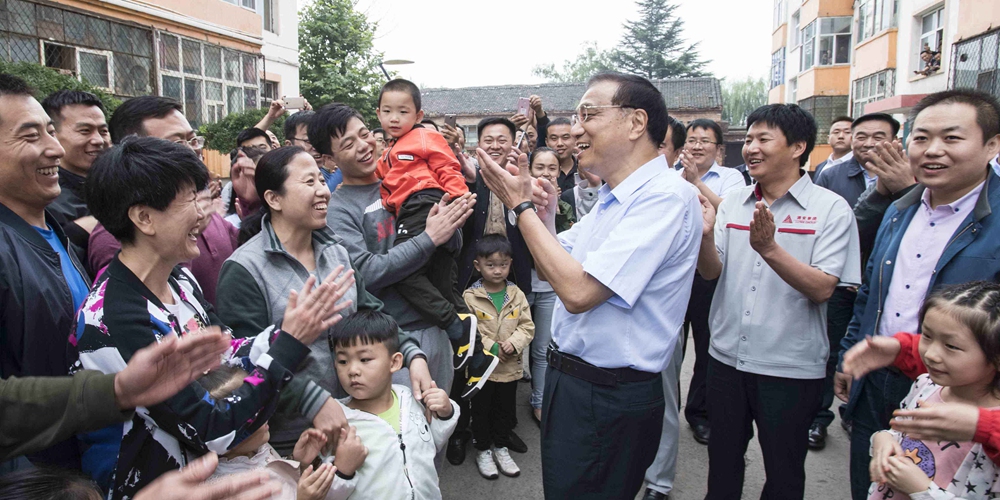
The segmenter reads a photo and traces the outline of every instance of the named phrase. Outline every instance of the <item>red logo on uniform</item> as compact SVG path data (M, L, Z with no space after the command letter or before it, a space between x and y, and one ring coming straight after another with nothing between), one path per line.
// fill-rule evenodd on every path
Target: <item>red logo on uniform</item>
M817 217L811 216L797 216L795 222L801 224L816 224L818 221Z
M792 220L790 216L791 215L787 215L783 221L781 222L785 224L790 224L794 222Z

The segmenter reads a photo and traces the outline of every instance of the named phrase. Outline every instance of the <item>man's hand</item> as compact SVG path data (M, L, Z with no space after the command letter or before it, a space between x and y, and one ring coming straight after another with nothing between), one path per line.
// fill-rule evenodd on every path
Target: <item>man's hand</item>
M281 99L276 99L271 102L266 116L270 118L272 123L286 113L285 101Z
M337 303L354 284L353 269L343 273L344 266L340 264L326 278L323 284L313 289L317 278L310 276L299 293L291 291L285 311L281 329L307 346L311 345L320 335L338 322L342 317L339 313L351 304L350 300Z
M690 155L687 151L682 151L679 156L682 167L682 174L684 179L696 186L701 182L701 175L696 165Z
M357 435L355 426L349 426L349 428L341 428L339 441L335 451L334 465L344 474L348 476L353 475L364 462L368 453L368 449Z
M456 128L444 123L440 128L441 128L440 132L454 152L457 154L459 153L460 135Z
M442 197L441 201L430 210L426 221L425 230L435 246L440 246L450 241L456 231L462 227L474 210L476 195L472 193L467 193L453 201L450 201L450 195L446 194Z
M974 438L979 417L979 408L970 404L941 402L935 403L919 401L917 409L905 409L895 410L893 415L897 417L910 417L902 419L893 419L889 422L891 428L905 434L914 439L928 441L970 441Z
M530 108L534 113L535 117L538 118L546 116L543 107L542 99L536 95L532 95L529 99Z
M773 215L768 208L763 202L757 201L753 218L750 223L750 232L749 241L752 248L759 254L763 256L772 250L776 244L775 239L775 233L776 227L774 221Z
M865 168L878 176L876 187L881 194L888 196L898 192L916 183L908 157L899 140L891 142L880 142L876 144L873 161L866 162Z
M332 398L327 398L320 410L313 420L313 427L325 434L328 442L336 449L337 441L341 435L341 430L349 424L340 404Z
M454 412L452 405L447 393L443 389L437 388L436 384L432 382L432 387L424 391L422 395L422 400L427 410L435 415L439 418L444 419L450 418Z
M292 458L302 464L311 464L327 442L327 435L318 429L314 428L310 428L301 434L293 449Z
M306 111L312 111L313 109L312 105L309 103L307 99L303 98L303 107L302 109Z
M530 122L528 117L519 113L516 113L509 119L515 124L516 128L520 129Z
M337 468L333 465L328 463L323 463L314 471L312 465L309 465L302 473L298 482L297 489L296 500L323 500L326 496L334 480Z
M845 353L842 368L843 373L855 379L859 379L866 374L878 369L892 365L899 353L901 348L899 341L892 337L879 336L875 337L867 337L864 342L857 343Z
M420 400L424 391L435 386L430 374L426 360L421 357L417 357L410 360L408 367L410 378L412 391L416 399Z
M139 407L152 406L168 399L209 370L220 364L222 354L228 349L230 337L222 333L220 328L212 326L198 333L189 334L180 339L173 335L165 337L163 341L136 351L125 368L114 376L114 389L118 407L123 410Z
M702 208L703 216L703 221L702 236L707 237L712 236L716 220L716 210L707 197L701 194L698 194L698 198Z
M482 148L476 148L480 166L480 171L485 182L493 194L495 194L508 209L515 207L523 202L532 200L534 188L540 186L530 174L530 170L527 166L527 159L526 155L521 155L524 159L523 164L519 156L518 166L511 165L508 161L506 168L499 166Z
M911 495L915 493L927 490L931 483L931 479L908 457L893 456L887 459L888 466L885 475L888 483L896 490Z
M165 473L140 491L133 499L138 500L268 500L282 491L279 483L270 480L267 471L257 471L229 476L209 484L205 482L215 470L218 464L218 459L215 453L211 452L190 463L183 469Z
M887 481L885 473L889 469L888 458L892 456L903 456L902 450L899 444L891 433L883 431L875 433L872 437L872 455L869 467L870 481L882 484Z
M838 399L846 403L849 401L853 378L849 375L837 371L834 375L834 392Z

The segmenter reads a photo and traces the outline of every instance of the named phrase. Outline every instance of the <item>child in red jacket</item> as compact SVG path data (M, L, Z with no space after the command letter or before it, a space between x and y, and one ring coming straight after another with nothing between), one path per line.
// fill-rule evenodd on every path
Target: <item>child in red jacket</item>
M424 117L418 86L406 80L396 79L384 84L379 97L377 115L390 143L378 161L377 174L382 180L381 189L383 208L396 215L394 247L423 235L429 211L446 195L456 199L469 192L458 161L444 137L435 131L416 126ZM446 331L454 350L454 366L457 371L469 365L468 377L471 381L473 392L480 386L478 382L487 378L494 357L483 350L477 339L476 317L469 314L463 299L456 293L457 269L455 258L461 247L460 241L456 238L447 244L437 248L427 263L409 276L393 285L398 292L426 321Z

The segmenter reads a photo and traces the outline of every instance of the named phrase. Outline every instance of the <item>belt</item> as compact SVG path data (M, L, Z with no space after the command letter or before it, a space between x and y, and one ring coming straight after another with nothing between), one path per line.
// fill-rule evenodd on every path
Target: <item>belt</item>
M571 376L598 385L615 387L620 383L640 382L647 381L659 376L661 374L641 371L630 368L619 368L611 369L598 367L587 362L576 356L560 352L550 344L547 351L547 357L548 365L554 369Z

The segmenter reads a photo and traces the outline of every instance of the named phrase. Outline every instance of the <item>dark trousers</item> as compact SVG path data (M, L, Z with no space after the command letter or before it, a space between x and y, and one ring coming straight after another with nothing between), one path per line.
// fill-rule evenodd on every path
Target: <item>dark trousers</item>
M480 391L476 393L471 402L473 443L476 449L481 451L488 450L493 445L500 447L505 447L509 445L516 405L517 381L501 383L502 382L487 381Z
M645 471L653 461L657 452L665 407L662 377L658 375L647 381L618 384L614 387L597 385L563 373L549 366L546 373L541 426L543 486L546 500L582 500L633 499L641 487Z
M467 379L464 375L465 369L456 372L450 392L450 398L455 401L459 408L459 417L456 429L452 435L452 439L460 438L467 441L468 439L471 417L471 408L470 401L461 397L465 389Z
M708 489L706 500L739 500L742 495L745 467L745 454L756 423L767 478L760 499L803 499L804 493L808 431L821 401L824 379L806 380L775 377L741 372L713 358L709 360L707 400L712 436L708 446L709 462Z
M696 273L692 286L692 291L685 318L685 332L689 329L695 346L695 360L693 373L690 383L684 411L685 418L691 426L700 425L709 425L706 398L706 379L708 366L710 338L709 319L709 313L716 286L718 280L706 280ZM685 333L684 351L686 351L687 337Z
M837 287L827 303L827 331L830 349L826 370L826 378L824 382L824 389L822 403L813 423L828 427L834 419L834 414L830 409L834 402L834 376L836 372L839 359L840 343L846 333L848 325L853 315L854 303L858 292L845 287Z
M893 369L884 368L875 371L854 382L856 384L863 384L858 394L856 403L850 416L852 425L850 457L850 476L852 496L853 500L866 500L871 483L869 471L870 457L870 437L877 431L888 429L893 410L899 409L901 401L906 397L912 385L912 380Z
M447 248L446 244L435 250L428 262L408 276L392 285L425 320L438 327L444 329L457 320L456 314L469 312L464 301L456 291L457 275L456 258L459 250ZM427 217L432 207L440 201L444 193L436 188L416 192L409 197L398 210L396 221L396 234L393 246L398 246L423 233L425 229Z

